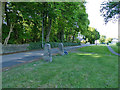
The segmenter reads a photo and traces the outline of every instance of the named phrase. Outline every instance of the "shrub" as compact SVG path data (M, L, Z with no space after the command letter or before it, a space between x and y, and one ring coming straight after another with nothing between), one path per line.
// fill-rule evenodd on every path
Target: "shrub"
M32 42L30 43L29 44L28 50L29 49L30 50L39 49L43 49L42 46L42 42ZM80 45L80 41L79 43L67 42L63 42L64 47L69 46L71 46ZM57 45L60 43L56 42L49 42L49 43L51 46L51 48L55 48L59 46ZM43 44L45 45L45 41Z
M42 49L42 42L32 42L30 43L29 44L28 50L29 48L29 50L38 49ZM44 45L46 44L44 43L43 43Z
M119 46L120 46L120 42L117 42L116 45Z

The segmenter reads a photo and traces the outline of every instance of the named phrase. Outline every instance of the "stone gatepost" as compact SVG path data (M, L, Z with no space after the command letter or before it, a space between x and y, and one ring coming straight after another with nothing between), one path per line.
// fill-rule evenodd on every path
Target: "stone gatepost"
M59 43L58 47L59 49L59 53L60 55L64 55L64 48L63 43Z
M51 45L49 44L45 44L44 49L44 54L43 58L45 61L52 62L52 56L51 49Z

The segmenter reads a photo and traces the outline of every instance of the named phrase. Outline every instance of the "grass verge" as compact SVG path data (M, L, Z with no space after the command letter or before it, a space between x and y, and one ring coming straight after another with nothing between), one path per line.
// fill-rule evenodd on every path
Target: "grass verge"
M117 88L118 86L118 57L115 55L111 54L111 52L104 46L87 46L89 47L85 47L78 49L78 51L82 51L83 53L79 52L73 53L69 53L69 55L59 56L53 57L53 62L51 63L44 62L43 60L38 61L26 64L9 70L2 73L3 75L2 80L3 78L3 88ZM85 52L90 52L88 53L84 53ZM93 53L94 51L94 55Z

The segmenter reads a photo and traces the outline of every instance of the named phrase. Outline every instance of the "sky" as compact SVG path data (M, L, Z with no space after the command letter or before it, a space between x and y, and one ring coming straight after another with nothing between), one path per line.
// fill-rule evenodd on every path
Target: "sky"
M106 24L108 25L105 25L104 20L105 19L101 16L99 15L101 15L100 10L100 6L103 1L109 1L107 0L86 0L87 2L86 7L86 11L88 14L88 18L90 21L90 25L88 26L96 28L97 30L100 34L101 35L105 35L108 39L109 37L114 38L118 38L118 21L115 23L114 23L111 21Z

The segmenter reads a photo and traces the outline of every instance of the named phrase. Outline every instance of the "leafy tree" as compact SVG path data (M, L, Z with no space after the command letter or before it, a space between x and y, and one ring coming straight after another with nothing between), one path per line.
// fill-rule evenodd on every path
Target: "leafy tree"
M106 41L107 43L111 43L113 39L114 38L107 38Z
M86 32L88 28L89 22L87 12L86 14L85 3L83 2L6 2L5 5L5 12L3 20L3 42L2 42L3 44L5 40L7 45L7 43L16 44L21 44L25 43L42 41L49 42L65 42L63 41L70 42L74 42L78 32ZM9 40L7 37L9 36ZM12 31L11 29L12 27ZM7 38L7 41L6 39Z
M105 43L106 37L105 35L101 35L99 41L101 44L104 43Z
M37 35L37 31L35 30L39 29L35 27L39 27L39 22L41 21L37 18L40 18L40 15L36 15L40 13L39 12L37 8L36 9L34 8L36 5L36 3L24 3L6 2L5 7L5 17L4 21L5 21L8 28L10 28L11 25L9 24L12 24L16 27L13 27L11 38L9 42L10 43L19 43L23 42L23 43L27 41L22 39L26 39L24 38L27 37L26 35L28 35L28 38L29 39L37 40L33 38L37 36L34 36L34 35ZM31 29L33 28L34 32L31 33ZM3 40L5 37L3 33L3 35ZM3 27L3 32L5 31ZM41 7L36 6L39 8ZM33 37L29 38L31 36ZM7 39L6 37L5 41ZM32 10L33 12L30 11ZM34 24L34 28L33 26ZM10 30L9 32L11 32ZM33 35L31 34L35 34ZM13 38L13 42L12 40ZM32 7L29 7L30 6ZM28 30L25 30L26 29ZM9 35L10 37L10 34ZM7 42L6 43L7 45Z
M99 33L95 28L91 27L89 27L87 31L88 32L84 32L83 35L85 35L86 39L88 38L88 42L91 42L89 43L94 44L96 39L97 41L100 37L100 34Z

